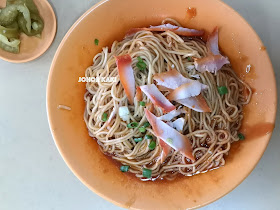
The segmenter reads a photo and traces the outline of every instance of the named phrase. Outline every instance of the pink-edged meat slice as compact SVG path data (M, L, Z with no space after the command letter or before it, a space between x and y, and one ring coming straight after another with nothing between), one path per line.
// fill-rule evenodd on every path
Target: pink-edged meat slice
M225 64L229 64L230 63L227 57L225 57L221 55L209 55L200 59L195 59L194 65L195 65L196 70L198 70L200 72L205 72L207 71L211 73L215 73L222 68Z
M136 96L135 96L137 101L142 101L143 99L143 95L141 90L139 86L137 86L136 91Z
M218 27L215 27L215 28L208 38L206 45L208 50L208 55L205 57L199 59L195 59L194 65L195 65L196 70L200 71L198 72L203 72L207 71L213 73L215 73L222 68L225 64L229 64L230 63L227 57L222 56L220 53L218 43Z
M162 140L161 141L161 138L159 143L162 148L162 153L161 151L160 160L162 164L165 160L171 149L171 147ZM174 128L178 131L181 132L183 131L183 127L185 123L185 119L184 118L180 118L178 119L173 122L172 123L171 121L167 122L168 125Z
M182 85L186 83L189 83L193 81L194 80L189 79L185 77L176 70L175 69L171 69L171 70L161 73L155 74L153 77L153 78L157 83L157 85L163 86L169 89L175 89Z
M218 27L215 27L213 31L209 36L207 41L206 46L208 50L208 52L209 52L214 55L220 55L220 53L218 45Z
M204 34L204 30L199 30L186 28L173 25L168 23L169 24L164 24L156 26L151 26L148 28L133 28L127 31L126 36L127 37L133 36L136 33L140 31L146 30L147 31L158 32L171 31L181 36L201 36Z
M166 114L159 117L158 118L163 121L171 121L173 118L178 116L183 113L187 113L186 112L184 109L180 108L175 110L174 110Z
M159 119L149 111L150 110L145 109L145 114L149 123L150 123L155 134L158 138L163 140L164 142L177 151L181 152L182 154L188 158L193 161L195 161L194 157L192 153L192 146L190 140L185 136L180 133L176 130L165 123Z
M118 105L115 107L114 107L108 119L105 123L105 126L110 126L112 122L112 121L115 117L118 111Z
M168 121L170 122L167 122L168 125L174 128L178 131L181 132L183 131L183 127L185 123L185 119L181 117L181 118L176 119L174 122Z
M192 83L190 82L196 81L186 78L182 75L176 70L172 69L166 72L155 74L153 78L157 83L160 86L168 88L168 89L172 94L172 90L176 89L185 84ZM185 106L186 106L196 111L201 112L211 112L211 111L206 101L202 95L200 96L191 97L187 99L175 100L178 102ZM201 89L204 90L208 88L209 87L205 85L200 83L201 85Z
M127 55L123 55L115 57L118 69L118 72L120 77L120 81L123 87L130 104L133 104L134 102L135 90L135 82L134 73L132 67L132 59L130 55L126 54Z
M167 99L172 100L178 100L187 98L196 96L200 94L202 90L207 88L208 87L195 80L190 81L192 82L186 83L180 86L171 92L167 97Z
M159 141L160 147L161 145L162 151L160 157L160 161L162 164L165 160L170 151L171 151L171 147L167 144L161 139Z
M162 112L169 112L176 109L176 107L168 100L167 99L158 89L154 84L152 84L148 85L140 86L140 88L147 96L152 102L155 105L159 107L164 111Z
M194 97L184 98L186 99L177 100L175 101L189 108L198 112L211 112L211 110L206 101L204 97L200 94L200 95Z

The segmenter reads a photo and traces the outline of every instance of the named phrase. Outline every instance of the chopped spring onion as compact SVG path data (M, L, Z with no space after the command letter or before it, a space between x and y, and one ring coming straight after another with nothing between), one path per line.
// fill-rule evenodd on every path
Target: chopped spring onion
M94 42L97 47L99 43L99 40L97 39L95 39Z
M149 145L149 149L152 150L154 150L156 146L156 142L155 141L151 141Z
M245 140L245 136L241 133L240 134L239 132L238 137L240 140Z
M154 138L150 135L145 135L145 139L149 139L152 140Z
M226 86L219 86L218 89L218 91L220 95L224 95L228 93L228 90Z
M142 133L146 132L146 128L145 127L141 127L140 126L139 131Z
M121 171L124 172L128 172L129 168L131 167L127 165L122 165L120 168Z
M143 140L143 138L139 137L141 138L134 138L134 141L137 143Z
M192 60L192 58L190 56L187 58L190 63Z
M152 171L149 169L144 168L143 171L143 176L147 178L151 178Z
M140 106L145 106L145 102L143 101L141 101L139 102Z
M139 125L138 124L137 122L134 122L127 124L127 127L130 128L135 128Z
M138 61L136 65L141 71L145 70L146 68L146 64L140 56L137 57Z
M145 122L143 125L144 128L146 128L150 126L150 123L149 122Z
M173 143L173 140L171 138L167 138L166 141L171 144Z
M102 116L102 121L105 122L108 120L108 114L107 113L103 113Z

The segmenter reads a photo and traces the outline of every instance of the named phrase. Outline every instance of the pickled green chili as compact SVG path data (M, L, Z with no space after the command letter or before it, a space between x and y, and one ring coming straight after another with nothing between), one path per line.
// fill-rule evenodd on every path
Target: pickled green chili
M19 36L19 32L17 28L14 28L4 27L0 25L0 34L6 37L7 38L18 38Z
M40 37L44 27L44 23L41 17L40 17L38 9L35 4L33 0L7 0L5 8L0 9L0 48L6 51L13 53L19 53L19 47L20 41L16 38L19 38L19 33L22 32L29 36L33 36Z
M7 5L19 4L23 5L25 4L29 10L31 12L29 13L39 14L39 12L34 2L32 1L34 0L7 0L7 1L6 5L9 6Z
M18 11L17 6L13 5L11 5L5 8L2 8L0 11L0 25L5 26L11 25L14 21L16 21L18 15Z
M19 27L26 35L30 36L34 36L42 33L44 27L44 23L40 16L36 14L31 14L31 31L28 31L27 27L26 29L26 21L24 17L20 14L18 17L18 21Z
M15 4L17 5L9 5L1 10L0 13L0 25L5 26L11 25L17 18L19 14L21 14L26 22L26 28L28 32L31 32L31 18L29 10L25 5L21 5Z
M19 47L20 41L17 39L12 39L9 41L7 37L1 34L0 35L0 48L6 51L13 53L19 53Z

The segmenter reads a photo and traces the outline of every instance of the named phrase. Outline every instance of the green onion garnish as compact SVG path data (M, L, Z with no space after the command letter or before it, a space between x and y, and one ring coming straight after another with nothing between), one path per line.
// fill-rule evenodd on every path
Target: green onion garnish
M103 113L102 116L102 121L105 122L106 122L108 118L108 114L107 113Z
M95 39L94 42L96 46L99 44L99 40L97 39Z
M238 137L240 140L245 140L245 136L241 133L240 134L239 132Z
M147 128L148 126L149 128L150 124L149 122L145 122L143 125L143 127Z
M141 127L140 126L139 131L142 133L146 132L146 128L145 127Z
M134 122L127 124L127 127L130 128L135 128L139 125L138 124L137 122Z
M140 56L137 57L138 61L136 65L141 71L145 70L146 68L146 64Z
M166 141L171 144L173 143L173 140L171 138L167 138Z
M121 171L124 172L128 172L129 168L131 167L127 165L122 165L120 168Z
M228 90L226 86L219 86L218 89L218 91L220 95L224 95L228 93Z
M141 138L134 138L134 141L137 143L143 140L143 138L139 137Z
M187 58L190 63L192 60L192 58L190 56Z
M149 149L152 150L154 150L156 146L156 142L155 141L151 141L149 145Z
M145 135L145 139L149 139L152 140L154 138L150 135Z
M147 178L151 178L152 171L149 169L145 169L144 167L143 172L143 176Z
M145 102L143 101L141 101L139 102L140 106L145 106Z

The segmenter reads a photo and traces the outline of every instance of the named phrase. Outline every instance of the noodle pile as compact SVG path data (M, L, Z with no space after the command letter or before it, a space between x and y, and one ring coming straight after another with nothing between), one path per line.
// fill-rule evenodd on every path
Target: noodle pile
M117 82L106 83L101 81L97 82L87 82L86 87L87 91L84 97L86 104L84 119L88 128L90 136L95 137L103 153L110 156L124 165L130 166L129 171L144 181L149 180L142 175L143 167L152 170L152 181L157 178L171 180L179 174L189 176L214 169L225 165L225 157L229 152L232 143L239 140L238 134L243 116L243 106L249 103L252 92L249 86L237 77L230 65L223 66L216 75L208 72L200 73L195 70L193 62L189 57L201 58L206 56L207 49L202 39L181 37L170 31L159 33L155 33L147 31L141 31L129 38L125 38L122 42L115 41L110 50L107 46L93 58L93 65L86 70L85 77L117 77ZM134 71L136 86L152 84L154 74L168 71L171 65L184 76L193 79L197 78L202 83L210 87L202 93L212 111L208 113L200 113L185 107L186 112L179 116L184 117L186 122L182 133L190 139L196 161L192 162L179 152L173 149L162 164L158 161L161 151L159 140L155 136L151 127L147 128L147 135L153 135L156 142L155 150L150 150L148 146L151 140L146 139L137 143L133 139L144 135L137 129L131 129L126 126L131 122L139 122L139 126L147 121L143 108L134 98L134 106L129 104L122 85L119 79L118 70L114 56L128 54L133 58L132 67ZM108 127L102 120L102 113L110 115L113 110L117 110L121 106L127 106L130 112L130 121L124 122L117 114ZM138 55L142 58L147 65L147 69L141 72L136 66ZM228 87L228 94L220 95L217 89L218 85ZM162 110L155 106L154 115L159 116L163 115ZM147 105L150 101L144 94L143 100ZM176 108L183 105L173 102ZM169 94L165 91L164 95Z

